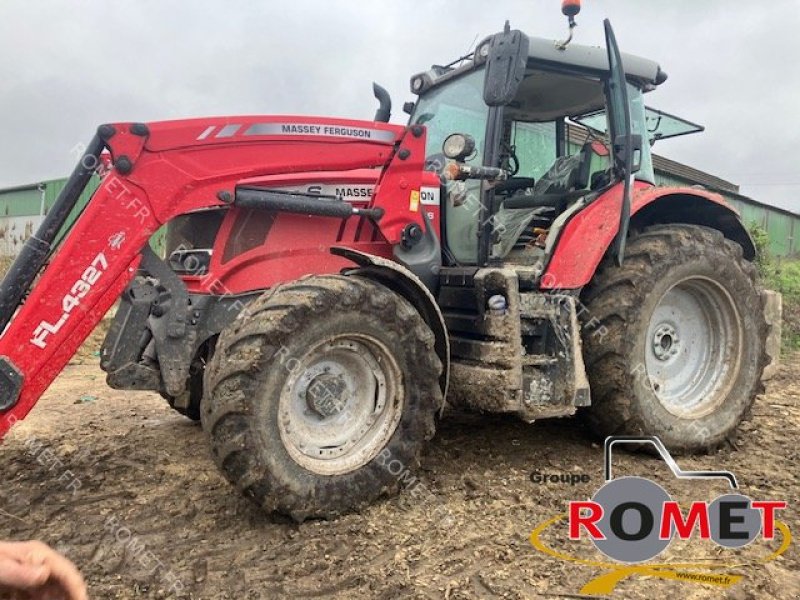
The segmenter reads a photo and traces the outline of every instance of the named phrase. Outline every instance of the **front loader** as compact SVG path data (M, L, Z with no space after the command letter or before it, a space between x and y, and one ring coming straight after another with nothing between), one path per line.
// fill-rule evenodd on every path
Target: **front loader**
M471 55L412 77L408 126L389 125L389 95L375 87L381 106L374 121L278 116L229 117L150 123L118 123L101 126L39 231L30 239L0 287L0 434L25 417L112 305L120 303L100 355L111 388L158 391L180 413L203 422L215 461L229 481L264 508L302 518L343 514L400 488L396 467L413 468L446 403L480 411L516 414L525 421L584 413L595 434L657 435L672 451L697 452L714 447L733 433L761 387L767 327L753 263L755 247L735 211L718 195L702 189L655 187L650 144L665 137L642 98L667 78L656 63L619 52L611 26L606 22L606 50L543 40L507 28L481 42ZM63 225L91 177L103 180L71 230ZM168 229L165 259L152 252L147 241L164 224Z

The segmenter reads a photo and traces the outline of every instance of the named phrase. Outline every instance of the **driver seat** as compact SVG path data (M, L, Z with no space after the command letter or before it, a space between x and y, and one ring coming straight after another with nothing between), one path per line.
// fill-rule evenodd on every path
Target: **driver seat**
M500 237L499 257L506 257L512 249L525 247L534 236L527 231L534 218L550 222L563 212L574 199L570 199L569 192L588 188L593 151L590 141L582 146L580 152L572 156L558 157L550 168L534 185L532 196L548 198L548 204L532 208L520 209L502 208L496 215ZM508 197L513 198L526 192L518 192Z

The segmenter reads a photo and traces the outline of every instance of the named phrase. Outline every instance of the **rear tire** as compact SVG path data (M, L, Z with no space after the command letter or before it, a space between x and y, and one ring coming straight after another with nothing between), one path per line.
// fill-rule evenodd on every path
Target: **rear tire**
M439 380L442 366L434 350L434 335L416 310L404 299L383 286L355 276L313 276L273 289L254 302L221 334L216 351L208 366L201 415L215 461L227 479L266 511L286 514L298 521L311 517L330 517L357 510L381 496L399 491L401 475L416 467L423 444L434 435L434 418L443 403Z
M764 390L760 378L766 362L765 345L767 328L754 265L742 258L742 248L715 230L694 225L659 225L630 238L622 268L604 263L584 294L584 343L587 368L592 392L592 404L584 413L592 430L601 437L612 435L657 435L672 452L699 452L713 449L731 435L748 412L757 394Z

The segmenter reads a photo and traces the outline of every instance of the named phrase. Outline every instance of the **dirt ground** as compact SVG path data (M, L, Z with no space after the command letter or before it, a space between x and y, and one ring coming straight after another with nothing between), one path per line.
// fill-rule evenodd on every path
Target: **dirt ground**
M201 598L205 599L338 598L535 598L576 597L583 585L602 571L547 556L533 548L528 539L533 528L565 510L569 500L587 499L602 483L602 448L592 443L576 418L527 425L512 418L456 414L446 417L424 457L419 477L400 496L379 502L361 514L300 525L265 515L229 487L211 463L201 427L172 412L158 395L108 390L91 348L66 370L23 424L14 430L0 448L0 468L5 476L0 495L0 538L45 540L79 563L90 583L92 598ZM679 460L684 468L726 468L736 473L744 493L756 499L783 499L791 504L781 517L795 532L799 531L796 504L800 491L798 437L800 433L800 355L788 360L755 407L752 421L744 423L738 441L710 456ZM636 575L622 581L613 596L621 598L800 598L800 556L796 545L775 561L753 566L752 559L771 550L765 544L734 553L732 572L744 575L744 581L726 590L712 586ZM722 485L671 480L661 463L647 456L622 453L615 458L616 474L655 476L679 500L709 500L726 491ZM569 542L556 526L543 535L549 545L573 555L601 558L587 542ZM722 557L719 548L681 543L671 545L665 560ZM588 475L591 481L574 485L532 483L531 472Z

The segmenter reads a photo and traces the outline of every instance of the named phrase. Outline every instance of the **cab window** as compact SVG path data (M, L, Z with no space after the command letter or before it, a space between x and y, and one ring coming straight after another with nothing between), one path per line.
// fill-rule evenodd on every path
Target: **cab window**
M439 87L434 88L419 98L411 119L411 124L424 124L427 129L427 141L426 152L427 158L434 168L444 166L446 159L441 153L444 140L453 133L467 133L476 140L476 152L464 162L475 165L482 165L484 159L486 126L488 109L483 100L484 70L478 69ZM479 181L469 181L451 192L443 204L445 245L454 260L461 263L474 264L477 259L478 237L478 225L481 202L481 186Z

